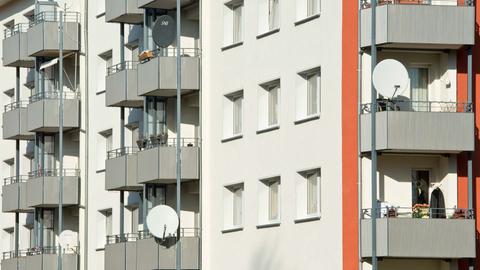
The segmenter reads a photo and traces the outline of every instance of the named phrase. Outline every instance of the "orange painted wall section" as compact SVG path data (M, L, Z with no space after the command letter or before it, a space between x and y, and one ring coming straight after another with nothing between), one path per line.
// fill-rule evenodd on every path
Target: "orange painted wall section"
M343 0L342 29L342 192L342 234L343 270L350 270L358 269L358 204L357 181L358 174L357 161L357 136L358 132L357 123L358 119L357 110L357 69L358 43L357 39L358 33L358 0Z

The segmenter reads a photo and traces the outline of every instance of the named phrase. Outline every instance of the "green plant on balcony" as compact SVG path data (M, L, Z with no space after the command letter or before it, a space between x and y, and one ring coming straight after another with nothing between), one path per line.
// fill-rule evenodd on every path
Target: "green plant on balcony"
M412 218L428 218L429 216L429 205L427 204L415 204L412 208Z

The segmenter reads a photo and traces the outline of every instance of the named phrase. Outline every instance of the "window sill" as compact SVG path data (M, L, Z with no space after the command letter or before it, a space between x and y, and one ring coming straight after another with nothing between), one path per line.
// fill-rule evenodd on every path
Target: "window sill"
M294 121L295 126L296 125L304 123L310 121L316 120L320 118L320 115L319 114L315 114L315 115L308 116L304 118L297 120Z
M243 138L243 134L237 134L239 135L234 135L230 137L222 139L221 142L223 143L239 139Z
M279 227L281 223L278 221L276 222L267 223L263 224L260 224L255 227L258 229L268 228L275 227Z
M97 95L105 94L106 92L106 90L99 90L101 91L97 91L96 94Z
M225 46L220 49L223 51L225 51L233 48L238 47L243 45L243 41L242 41L228 45Z
M104 251L105 249L105 247L99 247L94 250L96 251L98 252L99 251Z
M272 35L279 32L280 30L280 28L275 28L277 29L270 30L264 33L257 35L256 38L259 39Z
M105 16L106 12L104 11L102 12L97 14L96 17L97 19Z
M316 216L304 217L300 218L296 218L294 221L295 224L308 222L320 220L320 215L314 215Z
M222 233L226 234L224 233L230 233L234 232L243 231L243 227L234 227L232 228L224 229L223 228Z
M308 17L307 17L295 22L294 25L297 26L301 25L308 22L316 19L320 17L320 14L314 14L316 15L312 15Z
M96 170L96 173L102 173L106 172L106 169L100 169Z
M256 134L260 134L265 133L271 131L280 129L280 126L279 125L275 125L273 126L272 126L260 129L256 131Z

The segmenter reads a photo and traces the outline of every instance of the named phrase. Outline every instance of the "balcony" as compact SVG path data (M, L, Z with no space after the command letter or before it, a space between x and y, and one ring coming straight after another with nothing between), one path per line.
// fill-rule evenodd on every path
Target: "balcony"
M26 269L31 270L56 270L58 261L58 247L38 247L27 250L27 255L25 261ZM62 255L62 269L67 270L78 270L78 258L79 260L78 248L75 247L73 248L64 249Z
M142 185L137 184L137 156L138 148L129 148L118 149L107 152L107 158L105 168L105 190L114 190L135 191L142 190Z
M47 57L58 57L59 53L59 28L60 16L58 12L50 11L44 11L35 15L33 22L30 23L30 27L27 32L28 40L28 56ZM75 12L65 12L63 17L64 21L64 26L63 47L64 55L72 52L79 51L80 47L80 14Z
M458 153L464 151L474 151L474 113L473 115L471 104L450 102L425 102L378 100L377 105L378 111L376 115L376 140L377 150L387 152L399 152L446 153ZM364 104L362 109L361 124L362 152L369 152L371 149L371 118L370 110L371 104Z
M153 57L147 60L140 62L137 67L138 81L138 95L143 96L155 96L172 97L176 95L176 48L170 48L168 49L153 51ZM182 81L181 80L182 95L200 90L199 80L199 64L200 62L198 49L181 49L181 63Z
M137 91L137 62L128 61L108 68L107 70L106 85L106 106L117 107L143 107L143 97L138 96Z
M27 108L28 102L22 101L6 105L5 110L3 116L3 139L20 140L29 140L34 138L34 134L28 131L27 124Z
M2 256L1 267L2 270L28 270L26 267L26 255L25 251L19 251L19 252L18 256L16 256L14 251L10 251L6 252L3 252Z
M27 117L28 121L27 130L33 132L58 132L59 128L59 110L60 96L58 92L46 92L44 93L38 93L30 97L30 102L28 105L28 112ZM63 112L64 116L63 121L64 130L74 129L79 127L80 121L80 105L79 94L75 92L63 92L64 107Z
M393 208L386 208L380 209L377 220L377 256L395 258L448 259L475 258L475 220L472 215L473 211L461 209L445 209ZM371 215L371 209L365 209L362 221L362 258L371 257L371 228L372 224Z
M143 141L142 149L137 153L137 182L140 184L150 183L171 184L176 182L176 139L163 140L159 138L153 137ZM181 139L181 175L182 181L187 181L197 179L199 179L199 143L198 139Z
M32 210L27 207L27 184L28 176L15 176L4 179L4 184L2 188L2 212L28 212Z
M28 24L17 24L12 28L4 30L3 51L3 65L13 67L34 67L34 58L28 56L28 43L27 34Z
M27 182L27 207L57 207L59 203L59 170L55 169L43 170L35 171L30 174L30 178ZM75 169L64 169L63 198L63 205L66 206L79 205L80 178L79 170Z
M105 18L106 22L124 23L131 24L139 24L143 22L143 11L137 7L137 0L105 0Z
M436 1L426 0L377 0L378 4L376 12L376 41L378 46L394 48L457 49L464 45L474 45L475 23L475 7L472 0L458 1L466 4L457 4L457 1L445 0ZM370 0L365 2L361 11L361 21L362 27L361 31L362 47L367 47L371 46L371 15Z
M176 8L176 0L138 0L138 7L143 8L149 8L168 9L172 9ZM194 0L181 0L181 5L182 7L186 5L190 4L194 2Z
M176 262L175 259L175 244L168 247L158 244L152 236L147 233L142 232L138 234L127 234L122 237L120 235L107 237L107 244L105 247L105 270L114 270L121 269L132 270L171 269L175 269ZM199 240L198 229L190 229L182 228L182 235L181 239L182 247L182 269L199 269ZM125 261L118 259L125 258Z

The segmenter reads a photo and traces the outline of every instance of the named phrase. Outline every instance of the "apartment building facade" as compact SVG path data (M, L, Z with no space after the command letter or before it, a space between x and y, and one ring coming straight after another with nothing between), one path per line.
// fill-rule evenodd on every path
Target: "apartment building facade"
M0 269L56 269L60 253L63 269L147 270L175 268L176 244L165 244L150 234L145 220L151 208L161 204L176 208L176 149L181 149L181 192L180 231L182 269L469 269L476 264L476 198L477 154L476 82L478 49L476 3L467 0L409 1L345 1L307 0L208 1L182 0L180 40L164 48L157 46L152 28L162 15L177 19L176 0L64 0L60 1L0 0L0 22L3 26L0 103L4 106L0 152L3 179L0 221L0 246L2 253ZM396 59L407 68L410 80L409 88L393 98L372 93L371 68L384 59ZM177 56L181 63L181 99L177 101ZM376 117L376 144L372 150L371 117ZM372 13L376 13L376 28L372 35ZM377 188L371 188L375 174Z

